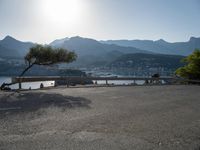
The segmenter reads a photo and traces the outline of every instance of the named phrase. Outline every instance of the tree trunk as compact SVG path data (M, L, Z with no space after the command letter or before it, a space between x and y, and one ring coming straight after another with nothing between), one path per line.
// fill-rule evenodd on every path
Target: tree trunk
M22 77L34 64L34 63L30 65L26 68L25 69L19 76L20 77ZM19 89L23 88L22 87L21 82L21 78L19 78Z
M34 63L30 65L18 76L21 77L34 65Z
M18 76L21 77L32 67L34 67L32 66L36 63L34 63L30 65L26 68L25 67L24 71ZM2 90L4 90L6 86L9 86L17 83L3 83L0 88ZM19 81L19 89L20 87L21 81Z

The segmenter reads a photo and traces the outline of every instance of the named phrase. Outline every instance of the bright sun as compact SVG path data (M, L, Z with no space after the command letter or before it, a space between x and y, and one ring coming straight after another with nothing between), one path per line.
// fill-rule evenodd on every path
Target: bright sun
M43 0L42 9L44 16L44 17L50 21L53 21L59 23L72 23L70 24L78 23L78 22L81 18L81 13L82 9L80 0Z

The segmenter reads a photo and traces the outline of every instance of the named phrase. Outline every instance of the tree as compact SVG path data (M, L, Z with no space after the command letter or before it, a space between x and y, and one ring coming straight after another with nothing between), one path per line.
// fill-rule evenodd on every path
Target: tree
M185 78L190 79L200 80L200 50L196 49L192 54L183 59L183 63L184 62L187 64L183 67L179 68L176 70L176 74L180 76Z
M40 45L39 44L31 48L24 58L27 65L27 66L19 76L20 77L22 77L29 69L35 65L51 65L59 63L68 63L72 62L76 60L77 56L74 52L71 52L65 49L61 48L53 48L49 46L46 46ZM1 90L6 89L6 86L9 86L15 83L3 83L1 86Z
M68 63L72 62L76 60L77 56L74 52L71 52L65 49L61 48L53 48L49 46L35 45L37 46L32 47L25 57L25 61L28 66L24 70L20 75L20 77L24 75L29 69L35 65L51 65L59 63Z

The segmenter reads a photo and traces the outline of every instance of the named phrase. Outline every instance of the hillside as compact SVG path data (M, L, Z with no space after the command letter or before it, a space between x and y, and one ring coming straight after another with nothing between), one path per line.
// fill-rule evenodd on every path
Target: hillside
M182 56L172 55L154 54L143 54L137 53L139 54L126 54L121 56L109 64L109 65L113 67L117 67L136 68L140 67L145 68L158 68L160 67L170 69L175 69L183 65L183 63L181 63L181 59L185 58Z
M103 44L93 39L78 37L80 36L75 36L77 37L66 38L58 40L56 40L49 44L52 46L59 47L60 47L68 49L73 50L80 56L92 55L96 56L105 54L106 53L114 51L118 51L124 53L152 53L148 51L147 51L132 47L128 47L120 46L112 44L113 45L107 44Z
M54 41L49 45L56 47L60 47L75 51L78 55L78 57L77 61L69 65L72 66L77 66L81 67L92 66L101 66L106 64L116 59L117 57L127 53L153 53L151 52L142 50L132 47L125 47L112 44L113 45L107 44L103 44L93 39L78 37L80 36L77 36L75 37L60 39Z
M114 52L123 54L136 53L144 53L151 54L156 53L174 55L181 55L186 56L192 53L195 48L200 48L200 38L191 37L188 42L178 42L172 43L165 41L161 39L157 41L147 40L117 40L99 41L92 39L77 36L75 37L58 39L48 44L54 47L62 47L76 52L79 56L78 61L81 60L88 61L87 59L85 60L86 57L90 57L90 59L94 59L100 61L104 61L108 59L113 59L108 57L110 53L114 54ZM16 39L10 36L6 36L3 40L0 40L0 58L23 58L28 51L30 47L35 44L31 42L23 42Z
M151 53L151 52L143 50L138 49L133 47L125 47L116 45L104 44L101 43L93 39L78 37L79 36L75 37L61 39L58 39L49 44L50 45L54 47L60 47L65 48L71 51L75 51L78 55L78 59L77 61L81 63L86 62L86 64L91 63L95 61L106 61L116 59L113 56L120 54L129 53ZM28 51L30 47L31 47L35 44L31 42L24 42L17 40L14 38L10 36L6 36L3 40L0 40L0 57L3 58L23 58ZM87 59L90 58L90 60Z
M117 67L121 66L128 67L132 66L133 68L134 64L141 66L163 66L169 68L176 68L182 65L180 62L182 56L173 56L170 54L176 54L185 55L190 53L194 49L200 47L200 38L196 38L192 37L188 42L182 42L170 43L163 40L154 41L146 40L145 41L139 40L127 41L129 40L111 41L102 41L100 42L96 40L77 36L75 37L58 39L49 44L54 47L62 47L77 53L78 57L77 61L71 64L67 64L67 66L72 67L92 67L113 66L117 66ZM28 51L30 47L34 45L34 43L28 42L24 42L17 40L12 37L8 36L1 40L0 41L0 58L16 58L22 60L25 55ZM169 54L171 55L160 55L155 53L159 53Z
M34 44L30 42L23 42L15 39L15 38L8 36L7 36L2 40L0 40L0 57L3 58L23 58L28 51L30 47L32 47Z
M4 46L0 45L0 58L8 58L6 59L11 58L15 57L13 58L19 58L20 56L20 54L16 51L12 49L5 48Z
M187 56L193 52L195 48L199 48L200 50L200 38L191 37L189 41L185 42L176 42L172 43L162 40L164 39L157 40L159 41L145 40L116 40L100 41L101 43L108 44L115 44L121 46L131 47L135 47L141 49L149 51L156 53L166 54L181 55Z

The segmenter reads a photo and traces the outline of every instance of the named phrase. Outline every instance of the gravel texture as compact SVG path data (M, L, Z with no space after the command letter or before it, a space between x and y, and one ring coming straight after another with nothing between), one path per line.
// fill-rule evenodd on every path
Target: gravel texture
M174 86L153 86L111 87L77 88L58 88L45 90L27 91L18 93L6 92L0 92L0 150L83 150L154 150L200 150L200 86L188 86L182 85Z

